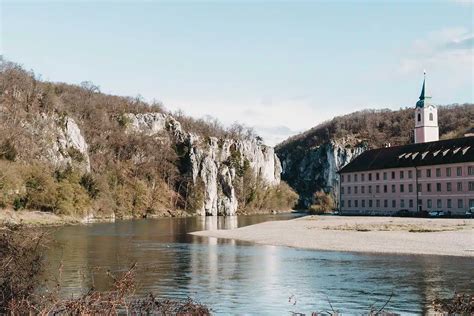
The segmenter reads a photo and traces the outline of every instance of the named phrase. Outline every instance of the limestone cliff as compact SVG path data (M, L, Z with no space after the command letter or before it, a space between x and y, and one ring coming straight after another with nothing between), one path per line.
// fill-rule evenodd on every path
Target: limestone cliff
M315 192L322 190L337 197L338 183L338 179L337 171L368 148L362 143L354 143L354 140L349 141L345 139L339 140L331 140L320 145L309 148L293 148L289 151L288 148L278 148L278 155L282 162L282 179L288 182L288 184L298 192L300 196L300 206L304 207L308 207L314 202L313 197Z
M43 114L31 122L24 122L25 131L30 134L27 139L34 142L38 150L35 154L39 159L47 162L58 168L64 168L69 165L74 167L84 172L90 172L90 160L88 152L88 145L80 129L75 120L68 116L50 115Z
M191 176L194 184L202 184L204 192L204 200L198 212L201 215L234 215L239 207L234 186L234 181L239 168L246 163L254 173L269 185L278 185L280 181L281 167L279 159L275 154L273 148L262 144L256 139L246 140L210 137L206 138L184 131L178 121L170 115L162 113L146 113L144 114L128 114L124 116L127 123L127 132L136 132L151 135L163 136L167 134L174 139L177 144L181 146L184 153L185 172Z

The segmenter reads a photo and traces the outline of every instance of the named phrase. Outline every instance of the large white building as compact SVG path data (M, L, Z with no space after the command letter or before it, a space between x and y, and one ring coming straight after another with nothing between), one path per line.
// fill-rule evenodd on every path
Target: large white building
M474 136L439 141L437 109L430 103L426 93L426 77L423 83L422 92L415 108L415 120L414 125L415 143L408 145L382 148L366 151L340 170L340 185L339 208L341 213L360 214L387 214L399 211L419 212L424 211L444 211L456 215L465 214L470 208L474 208Z

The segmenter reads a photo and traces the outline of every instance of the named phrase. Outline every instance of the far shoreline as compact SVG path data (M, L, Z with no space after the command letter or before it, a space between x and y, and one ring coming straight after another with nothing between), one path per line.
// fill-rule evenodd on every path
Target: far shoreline
M436 219L414 218L338 216L306 216L289 220L266 222L230 230L212 230L189 233L197 236L244 241L261 245L279 246L310 250L376 254L449 256L474 258L474 219Z
M10 209L0 209L0 229L1 229L10 225L19 225L27 227L39 228L44 227L56 227L78 225L85 225L97 223L113 223L119 221L154 219L174 218L209 217L226 217L224 216L202 216L195 214L188 213L184 211L180 210L175 213L166 211L158 214L148 214L145 216L136 217L132 216L118 217L97 217L91 216L79 217L64 215L60 215L49 212L34 210L21 210L17 211ZM246 212L237 214L234 216L248 217L246 216L272 215L296 213L300 213L302 211L290 210L267 210L269 211L253 212Z

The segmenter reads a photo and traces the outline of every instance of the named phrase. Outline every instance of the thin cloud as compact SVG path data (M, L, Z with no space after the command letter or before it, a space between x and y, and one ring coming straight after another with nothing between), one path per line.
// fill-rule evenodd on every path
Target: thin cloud
M456 39L450 42L446 43L446 48L449 49L473 49L474 47L474 34L472 34L460 39Z

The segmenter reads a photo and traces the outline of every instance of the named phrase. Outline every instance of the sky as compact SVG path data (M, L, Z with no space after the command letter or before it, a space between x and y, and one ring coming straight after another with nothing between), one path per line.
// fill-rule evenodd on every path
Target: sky
M435 104L474 102L474 3L468 0L424 1L394 1L378 0L368 1L157 1L14 1L0 0L0 52L7 60L16 62L40 75L43 80L73 83L91 81L100 87L102 92L128 96L141 96L145 101L160 100L169 111L179 110L198 118L213 116L226 125L238 122L253 128L271 145L338 115L369 108L384 108L395 109L414 106L420 93L424 69L427 73L427 83Z

